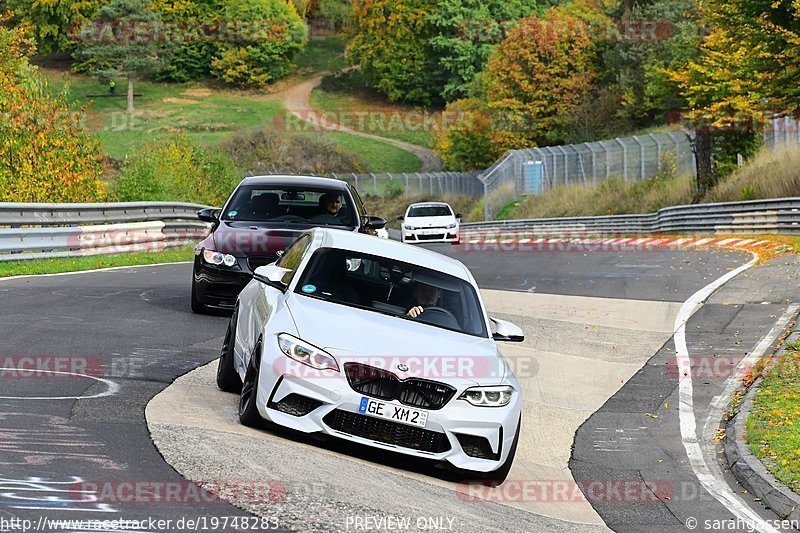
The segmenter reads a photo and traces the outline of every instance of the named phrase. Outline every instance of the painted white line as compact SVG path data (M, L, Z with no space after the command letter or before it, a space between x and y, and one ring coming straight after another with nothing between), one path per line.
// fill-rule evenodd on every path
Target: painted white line
M530 242L532 240L528 238L524 238L526 239L521 239L519 240L519 244L526 244Z
M74 376L93 380L102 383L106 385L106 391L90 396L73 396L51 397L35 397L13 396L0 396L1 400L79 400L100 398L115 395L119 390L119 385L115 382L102 378L78 373L46 370L30 369L25 369L24 372L29 372L47 374L52 374ZM21 370L17 368L0 367L0 371L7 371L20 372Z
M113 267L98 269L46 274L38 274L24 275L5 277L0 277L0 282L12 280L35 278L40 278L55 277L93 273L118 271L128 269L136 269L150 267L156 267L192 264L191 260L184 262L177 262L137 265Z
M748 240L743 240L737 243L735 246L743 246L755 242L751 239L746 239Z
M684 244L685 243L690 242L694 239L688 238L684 238L676 240L675 240L669 244L672 246L679 246Z
M714 476L707 463L701 444L698 440L694 407L692 373L686 338L686 324L695 311L720 287L757 263L758 256L753 253L753 259L748 263L726 274L695 293L683 304L675 321L675 342L677 365L687 374L679 382L679 414L682 442L694 474L707 491L718 501L740 519L744 521L761 533L777 533L779 532L751 510L743 500L731 490L725 481Z
M711 238L707 238L705 239L701 239L693 243L692 242L692 246L700 246L711 242L715 240L716 239Z
M731 239L727 239L716 243L717 246L724 246L738 241L741 239L733 238Z

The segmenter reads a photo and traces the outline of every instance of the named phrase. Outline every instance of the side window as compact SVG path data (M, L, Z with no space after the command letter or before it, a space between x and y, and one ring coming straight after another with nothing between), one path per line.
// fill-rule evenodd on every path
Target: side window
M301 263L304 256L312 241L311 235L303 235L289 247L277 263L278 266L291 270L291 272L287 272L282 281L284 284L289 285L294 277Z

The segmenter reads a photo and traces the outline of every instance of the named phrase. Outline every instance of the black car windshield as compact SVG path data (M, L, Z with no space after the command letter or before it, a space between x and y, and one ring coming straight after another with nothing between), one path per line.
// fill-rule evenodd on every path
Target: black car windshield
M241 186L229 202L222 216L222 220L233 221L277 223L290 223L356 227L356 216L349 197L342 190L315 188L295 188L283 186L253 186Z
M328 248L322 248L314 253L295 290L297 294L428 324L432 326L480 337L487 337L485 317L474 287L468 282L453 276L420 266L358 252Z
M409 211L408 217L431 217L452 216L452 212L448 206L419 206L417 207L411 207Z

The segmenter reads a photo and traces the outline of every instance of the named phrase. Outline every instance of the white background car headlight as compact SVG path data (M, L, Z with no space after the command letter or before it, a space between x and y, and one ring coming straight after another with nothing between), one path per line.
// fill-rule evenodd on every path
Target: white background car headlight
M459 399L468 401L471 405L482 407L501 407L509 404L512 398L514 390L512 386L490 386L488 387L474 387L466 390L459 398Z
M292 336L287 334L280 334L278 337L278 342L281 349L285 355L294 360L311 367L320 370L330 369L331 370L339 371L339 367L337 362L334 357L314 346Z
M407 230L411 231L415 231L417 228L413 226L407 225L406 225L403 227Z
M455 223L449 225L448 224L447 229L451 229L456 228L457 224Z
M203 250L203 258L205 261L207 263L218 266L224 265L228 267L233 267L238 262L234 256L227 254L223 254L219 252L212 250Z

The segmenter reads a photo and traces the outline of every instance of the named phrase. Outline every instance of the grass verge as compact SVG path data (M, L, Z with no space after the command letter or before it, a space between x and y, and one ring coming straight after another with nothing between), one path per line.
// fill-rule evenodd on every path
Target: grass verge
M422 163L418 157L412 153L387 143L340 132L327 132L323 134L339 145L343 150L357 153L366 163L371 172L380 173L390 172L399 173L408 173L419 172L422 167Z
M193 261L194 246L187 246L156 252L141 252L113 255L103 255L68 258L38 259L23 261L6 261L0 262L0 278L24 275L50 274L91 270L116 267L158 264L188 261Z
M330 117L334 123L342 123L342 116L346 121L345 126L371 134L430 148L433 144L433 131L426 127L424 120L426 114L431 117L435 116L435 111L401 106L363 96L328 92L317 88L312 94L310 102L313 109L330 113L330 115L325 115L326 120Z
M795 491L800 491L800 392L797 387L800 382L800 344L787 344L785 353L763 372L763 380L755 396L750 413L746 422L746 430L748 443L753 454L760 459L779 481Z

